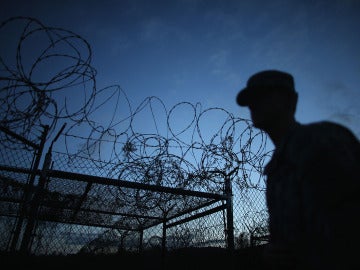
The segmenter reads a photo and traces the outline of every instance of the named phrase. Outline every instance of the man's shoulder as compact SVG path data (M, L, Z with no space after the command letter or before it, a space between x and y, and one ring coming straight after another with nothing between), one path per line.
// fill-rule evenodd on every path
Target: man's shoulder
M314 122L306 124L302 124L300 125L306 128L322 129L326 129L343 130L349 130L349 128L348 128L343 125L339 123L328 121L317 121L319 122Z
M287 141L285 149L289 156L305 157L318 155L322 155L329 152L334 153L345 150L355 153L358 157L360 154L360 142L358 139L350 129L338 123L326 121L319 122L315 122L307 124L299 124L289 137Z
M320 122L315 122L307 124L300 124L297 130L294 134L296 139L300 139L302 138L306 140L310 143L311 142L318 143L325 142L328 140L332 141L345 140L349 140L355 143L359 143L358 139L350 129L338 123L327 121L318 121Z
M351 160L351 162L358 162L360 159L360 140L354 135L352 131L343 125L327 121L323 121L306 124L297 123L297 124L288 135L284 142L275 152L265 171L266 175L275 166L280 162L286 162L288 167L295 166L299 167L306 166L312 162L319 162L319 160L325 160L324 156L330 159L338 159Z

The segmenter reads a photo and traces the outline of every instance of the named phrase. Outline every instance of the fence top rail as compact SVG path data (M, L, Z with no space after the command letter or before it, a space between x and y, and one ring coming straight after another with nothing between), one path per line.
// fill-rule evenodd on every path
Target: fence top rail
M7 134L24 143L34 148L35 149L39 149L40 147L40 145L36 144L29 140L23 137L8 129L7 128L0 125L0 131L1 131Z
M185 195L211 199L224 200L228 197L224 194L211 193L207 192L197 191L170 187L133 182L125 180L120 180L109 178L96 176L63 171L57 170L49 170L46 174L50 177L88 182L106 185L110 185L124 187L128 188L148 190L158 192L162 192L179 195Z

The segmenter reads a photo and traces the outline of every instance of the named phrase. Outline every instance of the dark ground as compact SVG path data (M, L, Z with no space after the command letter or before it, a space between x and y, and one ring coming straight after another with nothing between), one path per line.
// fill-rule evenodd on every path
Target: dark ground
M1 253L1 269L34 269L38 270L45 269L56 269L71 270L66 268L93 269L104 270L101 268L112 269L151 269L164 270L169 269L173 270L180 269L184 270L197 269L212 269L231 270L236 269L247 270L264 269L261 258L262 246L238 250L231 254L226 250L221 248L188 248L176 250L168 253L163 258L160 252L150 251L142 253L144 254L127 253L112 255L85 255L51 256L26 256L17 254Z

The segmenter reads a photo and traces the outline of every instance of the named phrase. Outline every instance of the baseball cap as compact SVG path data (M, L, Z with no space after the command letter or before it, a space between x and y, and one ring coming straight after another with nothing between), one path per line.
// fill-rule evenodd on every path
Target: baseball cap
M292 75L286 72L277 70L265 70L254 74L248 79L246 87L239 91L237 95L236 100L237 104L241 106L247 106L260 95L267 92L274 90L279 90L290 93L296 93L295 91L294 80Z

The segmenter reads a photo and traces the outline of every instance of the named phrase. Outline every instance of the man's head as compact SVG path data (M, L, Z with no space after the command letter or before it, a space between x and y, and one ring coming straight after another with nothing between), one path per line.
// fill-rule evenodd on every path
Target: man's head
M238 105L243 106L248 106L263 96L270 94L275 91L280 91L286 95L296 95L293 76L290 74L282 71L274 70L266 70L257 73L253 75L248 79L246 87L239 92L236 99Z
M249 107L254 126L264 130L269 131L278 125L286 124L294 120L294 116L297 102L297 93L295 89L293 76L288 73L276 70L265 70L252 75L247 82L246 87L239 92L236 98L236 101L239 106L245 106Z

